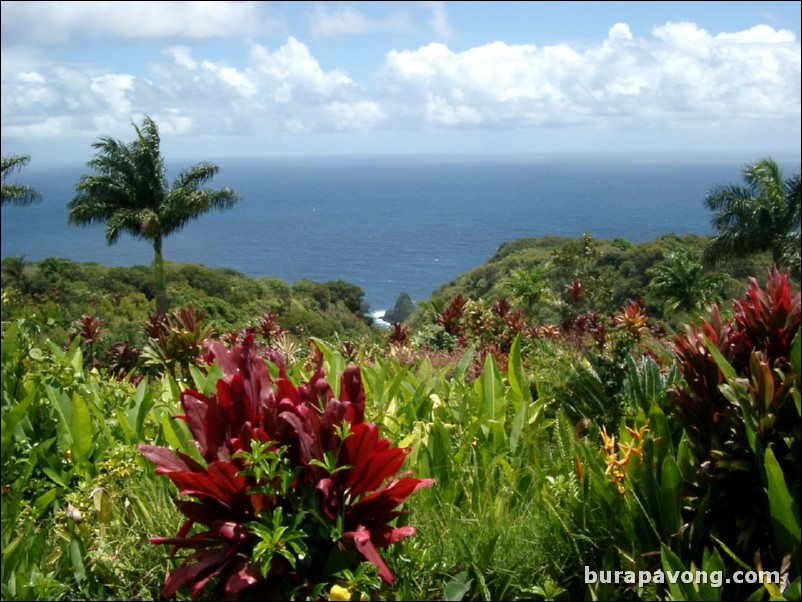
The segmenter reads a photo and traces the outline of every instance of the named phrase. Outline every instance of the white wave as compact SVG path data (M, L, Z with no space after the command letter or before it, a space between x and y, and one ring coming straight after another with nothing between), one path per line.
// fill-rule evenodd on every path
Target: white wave
M382 328L388 328L390 325L390 323L383 320L383 318L387 310L375 310L370 312L370 315L373 319L375 324Z

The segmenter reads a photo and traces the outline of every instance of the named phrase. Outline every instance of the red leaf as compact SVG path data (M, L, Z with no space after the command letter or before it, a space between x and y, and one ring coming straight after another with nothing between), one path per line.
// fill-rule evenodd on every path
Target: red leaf
M364 529L360 529L356 531L344 533L344 537L352 540L356 548L363 556L363 557L376 566L379 570L378 574L387 584L392 584L395 580L394 576L376 549L370 537L370 532Z

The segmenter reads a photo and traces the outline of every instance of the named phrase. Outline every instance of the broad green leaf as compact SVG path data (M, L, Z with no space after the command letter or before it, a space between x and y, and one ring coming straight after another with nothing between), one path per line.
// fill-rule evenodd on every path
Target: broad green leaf
M667 455L673 455L674 453L671 431L665 414L658 404L653 404L649 412L649 432L653 434L658 465L661 465Z
M49 466L40 466L43 473L55 483L61 487L67 487L68 476L56 470Z
M503 417L504 405L504 390L501 376L496 363L492 355L488 354L485 362L484 369L482 394L483 398L483 404L481 418L485 420L498 420Z
M712 580L717 578L713 575L717 575L722 584L725 582L726 576L724 563L718 550L714 548L711 553L710 548L705 548L703 556L702 567L703 574L707 576L707 583L699 582L699 591L702 599L708 601L717 601L721 599L722 587L714 587Z
M521 349L520 336L516 336L510 349L508 363L508 377L511 393L511 399L513 402L513 408L516 412L521 403L526 404L531 402L531 392L528 385L528 381L525 373L521 356Z
M727 381L735 381L738 377L737 373L730 363L726 359L714 343L705 338L706 345L710 353L714 358L719 368Z
M83 361L83 354L80 345L80 337L75 337L66 353L67 361L70 366L73 370L73 375L79 375L83 373L84 366Z
M11 564L14 553L19 549L22 542L28 538L28 533L22 533L11 542L3 547L2 554L2 562L4 568Z
M444 600L448 602L460 602L470 591L473 579L468 579L468 573L465 571L461 571L446 583L443 590Z
M685 600L691 602L701 601L702 599L697 591L692 584L685 584L679 578L675 579L671 579L667 572L671 572L678 577L687 570L682 562L665 544L661 544L661 558L663 571L666 573L666 580L673 600Z
M57 435L58 439L58 452L63 453L71 449L72 441L71 426L72 422L72 409L69 396L62 390L58 390L48 385L45 390L55 412L58 417Z
M459 382L465 382L465 377L476 350L476 344L473 344L465 353L456 367L454 378L453 380Z
M137 387L135 394L136 406L136 416L134 425L136 437L138 441L144 439L144 424L147 416L155 402L148 386L147 378L143 378Z
M75 393L72 398L72 416L70 432L72 437L72 444L71 448L73 461L76 466L80 466L88 461L94 445L91 420L89 411L86 403L80 395Z
M661 511L663 515L663 523L668 532L667 534L672 535L678 533L682 525L681 508L681 497L682 477L677 463L672 455L667 455L664 460L661 469Z
M163 413L160 423L164 437L169 447L176 450L184 450L184 445L176 433L169 415Z
M768 482L768 488L771 520L773 528L778 545L779 555L784 556L800 549L800 521L797 507L795 513L793 499L786 485L784 474L770 447L765 452L764 460Z
M14 433L20 420L27 414L27 411L34 399L37 397L36 390L32 390L27 394L23 400L16 404L10 412L6 411L5 406L2 410L2 454L4 458L10 450L8 449L13 439Z
M2 339L0 342L0 357L2 361L2 366L5 367L13 360L19 347L20 334L18 321L12 321L3 333Z
M79 584L86 579L86 570L84 562L84 547L79 537L77 535L72 537L69 548L69 554L71 563L73 568L73 572L75 579Z
M528 421L529 403L521 403L515 414L510 432L509 442L510 452L513 455L517 449L520 436L524 426L525 426Z
M345 361L342 356L326 343L320 339L316 338L311 338L315 345L320 349L323 354L325 363L324 367L327 380L334 394L335 398L339 399L341 382L340 381L340 375L344 372L345 366Z
M34 503L34 510L35 508L34 518L39 518L47 511L49 506L56 498L58 491L57 489L51 489L38 497L37 498Z
M132 445L138 441L134 430L129 421L128 415L124 412L122 408L115 408L115 414L118 424L123 431L124 439L127 444Z

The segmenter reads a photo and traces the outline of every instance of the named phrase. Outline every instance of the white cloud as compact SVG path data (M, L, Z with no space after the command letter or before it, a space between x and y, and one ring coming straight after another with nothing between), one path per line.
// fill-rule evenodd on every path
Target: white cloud
M794 43L796 40L795 34L787 30L776 30L766 25L758 25L745 31L733 33L722 33L716 36L716 40L731 41L738 43L752 43L777 44Z
M259 2L195 1L133 2L92 0L94 1L47 2L32 1L2 3L2 29L4 45L8 42L59 45L70 41L77 36L109 36L126 40L194 40L238 37L251 35L268 27L261 15Z
M430 43L414 50L404 49L389 51L373 87L362 86L341 69L324 69L307 45L292 36L276 49L252 42L249 53L236 66L180 44L167 47L161 60L151 65L147 79L85 65L20 61L17 67L4 61L2 73L2 137L44 139L108 135L130 137L130 122L147 113L157 119L163 133L178 136L237 136L259 140L284 132L419 132L443 129L521 130L527 128L581 126L590 131L627 132L687 131L691 137L706 131L732 131L732 124L764 132L766 123L777 123L798 135L800 126L800 45L792 33L764 26L713 35L691 23L666 23L647 37L636 37L624 22L610 26L607 39L591 47L514 45L500 41L457 52L444 43Z
M348 4L331 7L318 2L314 5L313 10L307 13L307 17L311 34L315 37L328 38L359 34L406 31L412 26L407 12L396 12L382 19L371 17L357 9L355 5Z
M604 43L579 51L563 45L541 47L498 42L456 53L443 44L430 44L415 50L390 51L382 70L383 82L399 101L398 113L409 116L411 107L418 107L417 116L425 122L454 125L515 127L580 122L591 124L614 116L622 126L640 123L649 128L657 124L646 121L658 118L674 119L684 113L691 120L723 121L746 118L784 119L798 127L800 119L800 45L791 34L762 26L743 32L713 36L691 23L670 23L655 29L650 39L635 39L626 23L612 26ZM450 99L450 90L460 90L460 99Z
M432 14L428 22L436 38L442 40L448 40L454 37L454 32L449 22L447 14L445 2L434 1L421 3L431 8Z
M356 35L409 32L418 29L426 28L439 42L454 38L454 32L449 22L445 2L437 1L422 1L420 2L400 2L395 4L402 5L403 9L396 9L386 16L380 17L372 16L360 8L365 5L378 4L370 2L340 3L330 3L316 2L311 10L306 13L311 36L318 38L330 38Z

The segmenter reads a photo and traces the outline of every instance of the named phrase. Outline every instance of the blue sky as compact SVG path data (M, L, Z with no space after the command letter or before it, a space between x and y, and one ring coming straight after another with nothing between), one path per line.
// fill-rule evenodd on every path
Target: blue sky
M104 135L131 140L132 124L148 114L158 122L167 158L206 158L384 153L663 152L743 153L746 161L765 154L800 156L800 2L9 2L2 1L2 154L31 154L34 161L88 161L92 141Z

